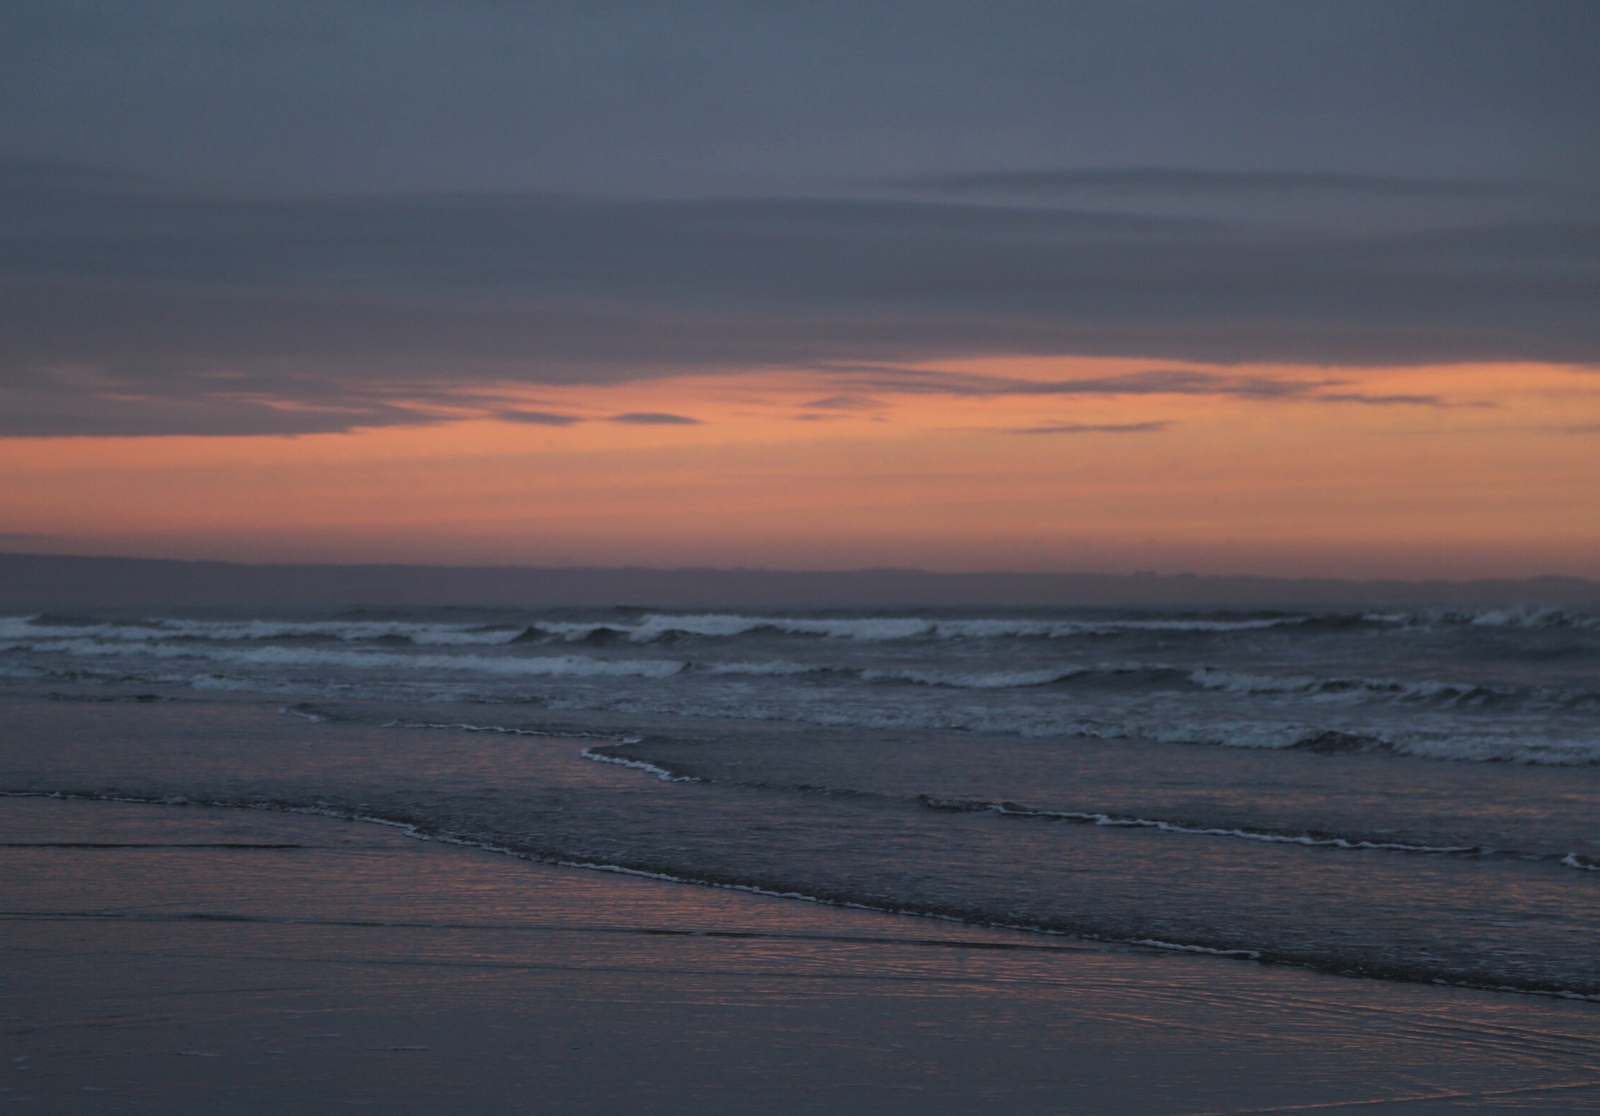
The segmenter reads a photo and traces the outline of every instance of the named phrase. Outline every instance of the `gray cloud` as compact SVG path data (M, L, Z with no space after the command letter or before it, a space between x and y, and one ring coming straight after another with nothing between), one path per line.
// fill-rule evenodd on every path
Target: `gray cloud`
M526 424L560 426L573 425L585 421L580 417L556 413L513 409L504 409L495 412L495 417L507 421Z
M81 174L67 185L31 170L0 187L11 218L0 230L0 433L299 432L429 420L427 406L489 382L608 382L680 372L875 361L893 363L1004 353L1151 356L1200 362L1273 361L1362 364L1491 359L1600 360L1600 223L1529 223L1378 236L1319 237L1192 219L911 202L799 199L645 202L519 196L332 199L193 198L133 189ZM1038 393L1220 393L1267 398L1309 388L1258 377L1211 378L1182 371L1014 389ZM887 369L849 391L991 391Z
M1343 382L1338 380L1299 380L1246 375L1228 375L1202 371L1154 369L1102 377L1042 381L920 369L870 368L847 374L847 381L872 390L913 394L941 394L961 396L1039 396L1062 395L1131 396L1156 395L1221 395L1263 400L1302 397L1319 388Z
M289 190L552 190L673 195L786 191L805 181L968 173L1039 165L1069 153L1078 165L1283 169L1418 178L1482 178L1510 165L1533 179L1594 173L1593 130L1600 102L1592 45L1600 38L1600 8L1571 0L1340 0L1336 4L1267 0L1070 0L1046 5L1029 0L796 0L776 6L729 0L472 0L229 0L9 0L0 13L0 148L32 156L117 164L164 180L251 183Z
M1393 394L1377 395L1355 392L1321 393L1314 398L1321 402L1348 402L1376 406L1424 406L1438 408L1471 407L1492 407L1497 405L1489 401L1454 402L1432 394Z
M1208 395L1260 400L1302 399L1322 403L1354 403L1372 406L1424 406L1438 408L1481 408L1498 406L1490 401L1456 402L1435 394L1377 394L1321 390L1349 382L1343 379L1312 380L1224 374L1195 370L1147 370L1110 376L1048 381L994 377L919 369L868 369L847 374L846 380L882 392L968 396L1129 395ZM1116 429L1144 429L1144 423ZM865 371L867 379L851 379ZM1111 428L1083 427L1085 431ZM1048 432L1064 429L1051 426Z
M419 386L416 399L399 400L397 387L374 379L347 384L297 368L259 369L245 376L220 375L214 365L131 361L49 367L0 366L0 436L21 437L170 435L288 435L345 431L359 427L422 425L437 421L439 415L427 406L428 389ZM436 402L456 403L454 396L446 399L433 392ZM8 300L0 289L0 307Z
M1600 72L1592 61L1600 7L1557 0L1345 0L1341 3L973 0L500 2L325 0L17 0L0 6L0 180L0 435L309 432L439 421L463 406L522 411L507 385L615 382L689 372L878 366L839 394L964 390L896 366L1001 354L1126 356L1156 362L1350 365L1485 360L1600 361ZM1026 390L1042 394L1222 394L1270 401L1339 387L1181 373ZM1405 403L1343 388L1329 402Z
M699 425L700 419L668 413L654 412L635 412L615 415L608 420L617 423L640 425Z

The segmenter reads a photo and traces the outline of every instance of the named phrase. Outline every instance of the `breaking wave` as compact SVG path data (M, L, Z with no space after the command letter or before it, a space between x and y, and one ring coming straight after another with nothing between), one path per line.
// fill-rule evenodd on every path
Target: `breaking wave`
M730 638L755 633L768 633L873 642L930 639L934 640L1051 639L1131 633L1220 633L1257 630L1302 623L1308 618L1298 616L1226 619L1193 618L1077 620L1041 619L948 619L909 617L848 618L764 617L721 613L692 615L649 614L632 623L614 621L580 622L541 621L529 626L528 631L573 641L588 639L604 632L642 644L670 637Z

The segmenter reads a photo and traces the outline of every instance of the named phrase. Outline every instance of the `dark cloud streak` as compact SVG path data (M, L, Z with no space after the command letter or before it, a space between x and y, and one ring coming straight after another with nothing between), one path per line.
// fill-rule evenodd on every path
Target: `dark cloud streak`
M517 423L563 427L577 424L583 422L582 418L575 416L548 412L530 411L515 409L505 409L494 412L495 417L501 420Z
M1362 364L1501 359L1600 360L1600 223L1542 222L1376 236L1316 236L1190 219L920 202L747 199L689 202L623 202L529 196L320 199L192 198L132 189L92 175L27 173L0 188L9 218L0 228L0 432L295 432L430 420L428 409L494 383L612 382L686 372L882 361L887 365L1002 353L1137 356L1210 363L1250 361ZM1033 393L1204 393L1269 398L1305 392L1307 385L1181 371L1013 389ZM863 379L852 391L991 391L897 371Z
M1155 369L1104 377L1057 380L1037 380L995 377L933 370L880 368L869 371L865 378L847 380L862 389L910 394L935 394L973 397L1086 395L1101 396L1147 396L1188 395L1225 396L1262 400L1304 397L1316 389L1344 382L1337 380L1297 380L1245 375L1235 376L1195 370Z
M1463 403L1452 402L1433 394L1396 394L1376 395L1352 392L1318 394L1315 399L1320 402L1339 403L1346 402L1374 406L1423 406L1437 408L1470 407L1491 407L1496 405L1486 401Z
M1593 65L1600 6L1563 0L1342 0L1334 2L1131 0L865 0L450 3L443 0L17 0L0 6L0 435L310 433L521 410L528 385L619 382L688 373L878 365L840 395L962 390L901 366L998 355L1121 356L1154 363L1368 365L1490 360L1600 362L1600 69ZM1255 377L1174 373L1012 390L1041 394L1205 394L1401 406L1421 401Z
M1119 424L1099 424L1065 423L1017 429L1011 433L1030 435L1061 435L1099 433L1124 434L1137 433L1157 433L1165 430L1171 425L1171 421L1150 421L1146 422Z
M634 425L699 425L701 420L686 416L660 412L632 412L611 416L609 421L616 423Z

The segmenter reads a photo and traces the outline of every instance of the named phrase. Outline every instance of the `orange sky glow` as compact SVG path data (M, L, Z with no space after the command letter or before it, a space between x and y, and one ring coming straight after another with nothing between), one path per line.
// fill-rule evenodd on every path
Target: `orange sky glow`
M1150 361L1072 358L1001 358L896 369L902 384L858 369L746 372L604 385L487 387L423 425L282 437L80 437L0 439L0 547L11 550L264 560L836 568L890 565L946 570L1087 570L1357 576L1600 576L1600 370L1553 365L1501 364L1365 369L1288 366L1180 366L1245 384L1236 391L1030 394L1029 383L1137 375ZM678 415L695 423L615 422L625 414Z

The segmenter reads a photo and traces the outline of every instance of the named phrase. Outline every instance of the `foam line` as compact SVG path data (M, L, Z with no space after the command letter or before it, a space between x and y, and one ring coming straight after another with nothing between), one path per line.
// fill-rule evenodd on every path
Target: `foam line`
M1429 854L1462 855L1483 854L1486 850L1479 846L1439 846L1344 837L1321 834L1277 832L1250 828L1210 827L1158 819L1083 811L1060 811L1026 808L1010 802L999 803L935 798L927 795L918 795L918 801L932 809L951 812L988 812L1010 817L1052 819L1117 828L1146 828L1181 834L1237 838L1269 843L1331 848L1355 851L1391 851Z
M582 758L598 763L620 766L640 770L654 775L663 782L704 782L697 777L675 774L667 769L645 761L605 754L585 747L579 753Z

